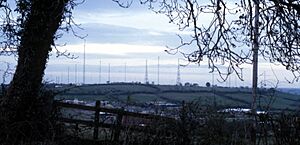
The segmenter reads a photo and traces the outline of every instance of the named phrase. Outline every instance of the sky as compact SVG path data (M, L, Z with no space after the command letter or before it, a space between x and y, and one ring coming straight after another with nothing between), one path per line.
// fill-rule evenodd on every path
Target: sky
M81 36L86 36L84 40L77 37L71 32L65 33L62 38L56 41L57 47L60 51L66 51L76 57L76 59L70 59L62 56L57 58L55 52L52 52L48 61L44 79L45 82L68 83L83 83L83 57L84 47L86 52L85 83L106 83L107 81L114 82L145 82L146 70L146 62L147 60L148 77L149 83L160 84L176 84L178 67L178 58L180 64L185 66L180 66L180 77L181 83L197 83L203 87L207 81L220 86L229 86L233 87L242 86L251 86L251 65L244 65L243 74L244 81L240 81L234 74L225 82L220 82L221 80L217 73L210 73L206 62L199 64L188 64L180 54L172 55L165 52L166 46L173 47L178 46L180 41L177 34L185 37L192 33L188 31L179 31L177 25L170 23L167 17L149 10L146 5L142 5L134 0L130 8L122 8L116 3L109 0L87 0L82 4L78 5L73 12L74 21L78 24L80 28L74 27L75 34ZM282 67L265 62L261 62L259 70L259 82L267 82L269 87L273 87L277 82L275 78L279 78L279 87L295 87L300 83L290 84L285 79L291 79L291 72L285 71ZM8 61L12 63L11 67L13 70L16 58L2 56L0 63L2 69L7 66L2 61ZM204 26L209 20L209 16L202 17ZM5 83L8 83L11 76L8 76ZM4 73L1 69L0 75ZM0 80L3 83L3 76Z

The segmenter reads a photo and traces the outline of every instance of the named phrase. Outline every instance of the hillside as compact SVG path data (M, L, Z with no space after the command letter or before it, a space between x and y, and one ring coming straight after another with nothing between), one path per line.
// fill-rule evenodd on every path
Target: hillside
M204 105L206 104L222 106L227 107L244 107L249 108L252 100L250 88L237 88L215 87L186 86L162 85L152 85L129 83L115 83L113 84L87 85L76 86L74 85L66 85L56 86L52 85L48 86L53 89L57 92L59 92L55 99L74 99L76 98L80 100L87 101L103 100L123 102L124 103L128 101L136 103L143 103L151 101L162 101L174 103L180 103L183 101L187 102L196 101ZM264 108L269 106L273 109L299 109L300 105L300 96L279 91L272 89L259 89L258 107Z

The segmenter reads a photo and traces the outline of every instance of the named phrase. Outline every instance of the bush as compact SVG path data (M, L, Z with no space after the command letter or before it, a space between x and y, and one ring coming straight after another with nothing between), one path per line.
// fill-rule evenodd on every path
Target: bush
M34 113L28 113L34 116L28 116L29 119L20 121L10 120L10 115L9 110L1 105L0 112L0 145L15 145L20 144L24 145L29 144L27 145L36 144L52 144L56 136L61 133L63 128L56 122L57 114L58 111L52 109L53 95L51 92L44 92L40 95L44 97L38 97L33 104L33 109ZM3 101L3 97L1 101Z
M151 133L126 131L122 144L130 145L133 144L139 144L150 145L155 144L162 145L166 144L179 145L246 145L251 144L251 133L253 130L253 125L252 127L254 117L249 114L239 114L239 117L235 117L230 114L218 112L215 107L207 106L200 106L199 103L190 103L184 105L178 113L178 118L175 122L161 121L157 122L149 127L154 131ZM263 114L257 115L256 122L257 127L256 132L256 139L257 145L300 145L300 122L299 115L294 113L288 114L283 113L281 114Z

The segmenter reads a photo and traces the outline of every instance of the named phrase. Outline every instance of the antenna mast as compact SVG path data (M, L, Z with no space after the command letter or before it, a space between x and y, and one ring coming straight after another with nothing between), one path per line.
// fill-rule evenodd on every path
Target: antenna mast
M101 60L100 58L99 65L99 84L101 84Z
M77 84L77 64L75 64L75 84Z
M108 83L110 83L110 62L108 65Z
M159 81L160 69L159 71L160 67L160 57L158 55L158 59L157 72L157 83L159 86Z
M176 84L179 85L181 85L180 70L180 68L179 59L178 57L178 62L177 75L177 80Z
M215 81L214 76L214 72L212 72L212 86L214 86L214 79Z
M127 65L125 61L124 72L124 82L128 81L126 80L127 78L126 79L127 75Z
M86 65L85 67L86 63L85 60L86 62L85 58L86 60L85 56L86 58L85 54L86 56L85 52L86 54L85 49L86 40L84 38L84 49L83 62L83 84L85 84L85 69Z
M68 67L68 71L66 72L68 72L67 79L69 85L69 65Z
M145 74L145 83L148 84L149 83L148 78L148 66L147 61L146 59L146 63Z

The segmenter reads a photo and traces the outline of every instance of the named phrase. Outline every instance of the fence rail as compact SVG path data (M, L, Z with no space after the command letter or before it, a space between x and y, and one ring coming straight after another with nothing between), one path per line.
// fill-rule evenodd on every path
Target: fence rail
M176 121L174 120L176 119L163 116L149 114L145 114L133 112L126 111L122 109L110 108L105 108L100 106L100 101L96 101L95 106L87 106L79 104L73 104L56 101L54 103L55 107L66 108L83 110L90 111L94 111L94 117L93 121L89 121L80 119L75 119L71 118L61 117L58 119L60 122L76 124L80 124L92 127L94 128L93 135L93 139L97 140L98 138L98 131L100 127L103 128L109 128L114 130L113 139L113 141L118 141L121 131L121 130L128 129L138 131L143 131L143 132L149 129L147 126L132 125L131 124L129 128L128 125L124 124L123 121L124 117L132 117L150 121L158 120L169 121ZM100 122L100 112L110 113L111 114L115 114L116 118L115 123L108 123Z

